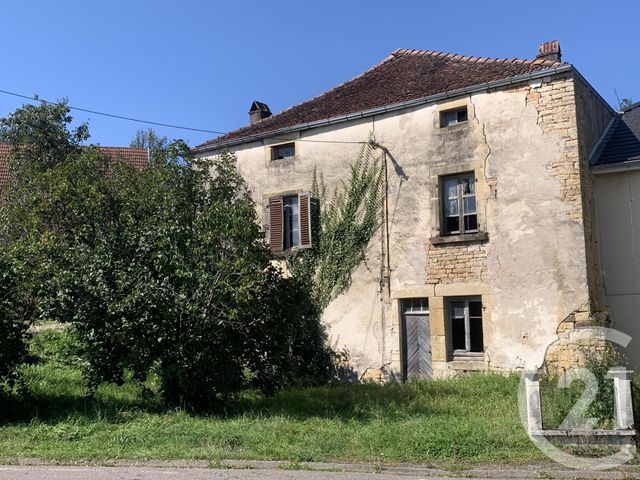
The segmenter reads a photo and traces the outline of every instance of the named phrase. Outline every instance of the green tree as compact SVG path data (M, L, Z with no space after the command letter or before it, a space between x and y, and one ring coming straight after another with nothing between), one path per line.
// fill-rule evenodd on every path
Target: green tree
M257 222L255 205L230 153L211 161L196 161L184 142L175 142L159 153L159 159L140 172L124 162L107 160L97 148L68 149L46 169L30 172L29 184L38 188L15 190L16 195L7 198L7 221L13 224L11 231L23 233L4 235L5 243L25 245L37 252L39 269L34 269L38 317L72 323L84 342L89 367L87 374L93 386L105 381L121 382L127 371L142 382L153 370L159 375L165 404L205 409L232 397L238 391L251 385L270 393L282 386L301 381L322 381L329 373L329 354L314 305L305 284L284 276L273 264ZM52 121L68 124L67 117L51 116Z
M159 155L163 155L167 148L169 143L167 137L158 135L153 128L146 129L148 130L141 129L136 132L135 136L131 141L129 146L136 148L148 148L152 159Z
M15 380L15 368L24 360L26 353L26 344L27 332L34 316L35 305L33 299L29 294L31 290L27 284L29 277L29 263L25 257L28 252L22 252L15 248L8 248L0 247L0 380L8 379Z
M25 105L6 117L0 119L0 142L7 143L13 147L7 159L7 163L15 177L19 179L26 179L31 177L34 170L41 171L54 167L89 138L88 125L83 123L73 129L69 128L72 121L66 99L63 99L57 103L42 102L37 105Z
M235 168L235 158L227 154L214 161L198 163L196 168L187 167L193 160L185 145L171 145L166 159L139 173L126 165L116 165L111 177L93 175L95 159L81 157L78 165L70 165L54 183L63 187L51 205L75 205L67 224L58 227L54 277L43 297L43 310L49 318L73 322L87 343L92 381L120 381L126 369L142 381L154 366L161 377L163 397L168 405L184 405L198 409L206 408L253 384L267 393L301 378L322 378L324 341L315 310L305 307L307 291L293 279L287 279L271 264L248 189ZM83 181L69 185L65 179L73 176Z
M70 130L71 119L65 99L58 103L41 102L37 105L27 105L6 117L0 119L0 142L9 143L12 147L5 159L14 178L10 185L4 185L0 195L0 378L13 378L14 368L22 362L26 351L25 342L29 327L39 314L37 298L42 261L42 246L47 244L46 231L52 228L52 224L43 218L36 220L40 200L47 194L45 179L50 171L62 162L67 157L78 153L80 144L89 137L86 123ZM48 228L38 228L44 225Z

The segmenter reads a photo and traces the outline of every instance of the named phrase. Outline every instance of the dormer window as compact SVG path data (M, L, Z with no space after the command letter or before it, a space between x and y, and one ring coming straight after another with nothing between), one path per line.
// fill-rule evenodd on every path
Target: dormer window
M276 160L289 158L295 156L295 143L292 142L271 147L271 159Z
M465 122L468 120L467 107L465 107L449 110L444 111L440 113L440 124L441 128L450 126Z

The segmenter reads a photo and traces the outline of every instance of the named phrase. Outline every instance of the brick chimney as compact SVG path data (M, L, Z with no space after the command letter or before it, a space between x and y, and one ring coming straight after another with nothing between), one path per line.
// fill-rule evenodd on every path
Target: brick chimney
M542 59L554 61L561 61L561 53L560 44L558 40L554 40L547 42L543 43L539 46L539 50L537 58Z
M272 113L267 105L261 102L257 101L253 101L253 102L249 111L250 121L250 125L257 123L266 118L271 117Z

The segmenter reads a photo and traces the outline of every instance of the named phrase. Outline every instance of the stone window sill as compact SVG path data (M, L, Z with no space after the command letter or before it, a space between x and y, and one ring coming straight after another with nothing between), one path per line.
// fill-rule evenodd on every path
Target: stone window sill
M439 245L458 244L478 242L483 242L488 241L488 233L483 231L479 231L479 232L467 234L458 235L440 236L431 237L430 240L433 245Z
M485 358L485 352L477 352L457 351L453 351L453 361L463 361L467 360L474 361Z
M451 370L465 372L486 370L487 366L485 354L482 352L479 353L465 352L462 354L454 354L448 362L448 365Z

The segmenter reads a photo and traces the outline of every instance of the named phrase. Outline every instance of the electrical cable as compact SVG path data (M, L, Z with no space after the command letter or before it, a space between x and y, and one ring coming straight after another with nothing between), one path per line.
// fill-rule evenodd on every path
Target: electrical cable
M230 132L225 132L196 128L182 126L171 124L140 119L97 111L74 106L66 105L66 107L70 109L117 119L159 126L196 132L216 134L221 135L225 135ZM319 143L336 144L366 144L370 142L366 141L323 140L296 139L297 142ZM0 92L1 93L33 101L37 101L53 105L62 103L59 102L52 102L41 98L37 96L29 96L1 89ZM289 138L274 136L273 139L282 140L292 140Z
M171 128L191 131L224 135L227 132L223 132L197 128L186 127L177 125L145 120L119 115L101 112L83 108L65 105L70 109L84 112L108 117L141 123ZM32 97L0 89L0 93L14 96L34 101L38 101L53 105L61 103L59 102L53 102L37 97L38 96Z

